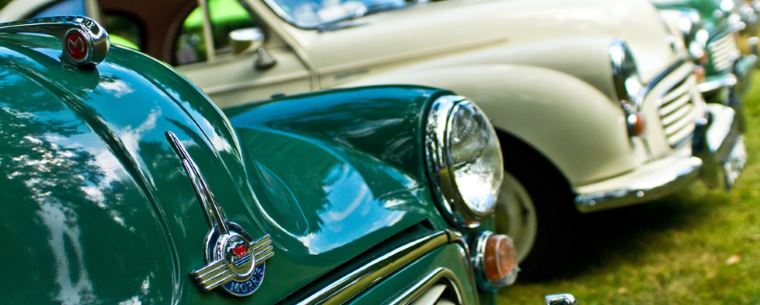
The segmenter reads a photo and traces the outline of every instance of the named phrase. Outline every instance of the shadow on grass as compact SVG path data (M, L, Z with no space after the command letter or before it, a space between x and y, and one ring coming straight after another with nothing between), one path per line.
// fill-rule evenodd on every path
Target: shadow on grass
M571 280L598 269L609 269L609 265L624 262L636 262L643 254L661 250L666 241L668 232L686 230L707 219L713 210L712 206L725 201L713 192L705 192L702 186L692 186L690 191L685 191L649 203L612 210L582 215L573 248L567 253L557 253L558 258L563 255L561 267L552 271L552 278L521 278L521 282L532 283L560 280Z

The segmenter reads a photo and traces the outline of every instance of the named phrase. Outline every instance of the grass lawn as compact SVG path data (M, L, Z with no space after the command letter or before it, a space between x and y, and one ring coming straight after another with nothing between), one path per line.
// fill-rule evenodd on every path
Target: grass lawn
M649 204L589 215L582 230L585 235L572 251L576 252L566 270L561 270L556 278L542 282L517 284L501 293L500 304L543 304L543 294L562 292L573 293L581 304L669 304L760 304L760 160L760 73L745 99L749 129L745 137L750 160L738 184L730 193L707 189L700 183L696 183L684 192Z

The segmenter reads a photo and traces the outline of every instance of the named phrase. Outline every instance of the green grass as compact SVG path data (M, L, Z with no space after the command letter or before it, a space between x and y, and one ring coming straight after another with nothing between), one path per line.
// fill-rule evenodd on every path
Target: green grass
M582 238L572 251L567 268L560 270L555 278L541 282L519 284L501 292L500 304L543 304L543 294L562 292L573 293L581 304L669 304L760 304L760 186L760 90L760 75L755 75L755 82L744 100L749 129L745 135L750 160L738 184L730 193L705 188L701 183L696 183L684 192L646 205L589 215L585 219ZM564 255L558 250L557 256Z

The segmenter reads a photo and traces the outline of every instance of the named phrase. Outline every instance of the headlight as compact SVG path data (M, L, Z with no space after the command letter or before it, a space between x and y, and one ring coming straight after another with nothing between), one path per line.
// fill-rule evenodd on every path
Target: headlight
M694 10L681 12L678 22L678 26L686 46L692 59L699 64L706 64L707 58L706 46L709 39L709 33L705 30L700 15Z
M758 24L759 18L757 12L755 9L754 4L746 3L739 7L738 11L739 19L743 22L745 26L753 27Z
M443 96L434 101L428 116L426 130L426 151L429 173L436 187L442 195L441 200L446 213L456 224L471 228L479 226L479 220L492 215L495 207L503 177L503 169L501 149L496 133L488 119L476 105L465 98L457 96Z
M622 102L627 103L634 103L636 99L641 92L643 88L639 75L637 65L631 51L625 42L621 40L614 40L609 49L609 53L612 69L613 82L618 99Z
M644 88L638 72L638 68L632 53L626 43L621 40L614 40L608 51L610 58L612 73L613 83L617 97L625 114L627 127L630 136L637 136L643 133L645 128L645 121L643 115L640 111L639 100L643 92Z
M721 0L718 4L718 5L713 12L713 17L716 19L721 19L733 13L736 6L735 0Z

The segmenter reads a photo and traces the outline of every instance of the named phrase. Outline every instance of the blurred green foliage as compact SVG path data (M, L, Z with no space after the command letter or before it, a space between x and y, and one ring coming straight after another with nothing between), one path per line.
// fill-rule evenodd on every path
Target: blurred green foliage
M4 7L10 0L0 0L0 8Z

